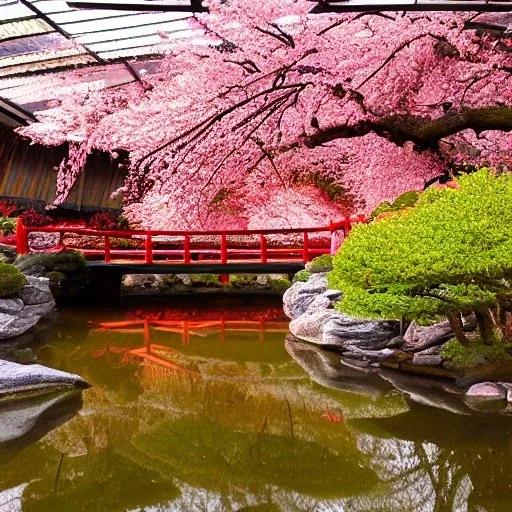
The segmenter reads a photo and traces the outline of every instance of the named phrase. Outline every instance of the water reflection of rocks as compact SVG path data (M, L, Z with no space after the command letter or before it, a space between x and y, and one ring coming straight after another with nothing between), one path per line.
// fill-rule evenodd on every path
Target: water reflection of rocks
M343 365L336 354L288 337L283 348L284 332L221 332L215 326L176 332L171 324L151 326L150 340L145 326L123 326L124 332L103 331L81 325L70 339L64 325L61 335L51 339L39 353L45 363L79 372L95 386L84 393L82 410L68 421L20 446L24 449L10 451L0 473L0 492L12 490L23 511L114 511L136 510L228 512L246 510L297 512L467 512L512 511L512 491L509 484L512 418L473 412L445 381L422 380L391 371L380 374Z
M310 374L313 381L329 388L365 394L374 397L388 392L394 388L404 393L408 411L386 417L351 418L346 422L356 435L358 449L370 459L369 465L379 477L381 484L364 496L343 499L343 510L354 512L404 511L441 512L469 511L483 512L512 510L512 488L508 476L512 470L510 437L512 433L512 419L502 415L476 412L466 405L458 389L448 381L426 378L389 370L379 371L380 376L365 370L359 370L345 366L337 354L303 342L289 336L286 341L287 352Z

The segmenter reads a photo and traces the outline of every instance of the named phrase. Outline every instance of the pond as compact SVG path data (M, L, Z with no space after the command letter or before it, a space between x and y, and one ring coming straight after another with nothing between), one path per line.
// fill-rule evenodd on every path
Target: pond
M384 379L349 368L341 368L335 355L289 338L280 306L265 299L238 305L210 297L199 310L191 302L117 308L59 308L60 321L30 348L13 350L11 354L83 376L94 386L82 393L34 399L27 407L38 421L18 438L0 429L0 511L67 511L320 511L512 511L511 448L512 419L505 414L454 412L415 403ZM18 417L20 411L3 409L0 416ZM458 410L456 405L445 404L447 409Z

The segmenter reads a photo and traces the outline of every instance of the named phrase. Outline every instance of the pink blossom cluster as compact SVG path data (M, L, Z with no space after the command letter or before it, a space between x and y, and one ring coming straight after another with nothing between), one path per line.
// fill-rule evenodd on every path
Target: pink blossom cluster
M70 189L83 155L94 150L111 151L122 148L130 152L131 168L125 184L118 192L124 195L126 217L140 225L157 229L209 227L268 227L283 223L302 228L346 212L369 211L384 199L390 200L408 189L420 189L426 181L455 164L470 163L509 166L511 141L507 125L458 130L427 139L436 122L447 125L475 109L509 109L512 105L512 89L508 86L512 65L512 40L464 28L472 13L397 13L324 16L310 15L311 3L306 0L229 0L209 0L210 12L191 19L191 28L204 33L201 44L174 46L162 39L162 52L167 53L158 73L143 76L145 81L103 90L90 90L61 98L61 104L38 114L39 122L18 131L44 145L83 140L80 159L76 146L70 144L70 158L59 173L59 199ZM319 176L347 191L352 197L350 203L331 197L319 185Z

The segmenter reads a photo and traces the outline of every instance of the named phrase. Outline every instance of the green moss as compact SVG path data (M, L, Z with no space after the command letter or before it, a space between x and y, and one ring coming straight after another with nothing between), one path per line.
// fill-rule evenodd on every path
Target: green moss
M308 281L312 274L313 273L307 270L299 270L294 276L292 280L293 283L298 281L300 282L304 282Z
M443 359L447 361L447 365L454 369L465 369L490 363L503 362L505 358L512 362L512 355L511 353L512 347L509 343L502 342L491 345L484 344L480 339L467 346L461 344L458 340L454 338L446 343L442 348L440 354Z
M46 271L71 272L86 271L86 259L80 252L72 250L66 250L56 253L47 253L27 254L16 257L15 266L22 271L29 274L33 273L34 269L45 269Z
M332 262L332 256L329 254L325 254L315 258L310 262L306 263L306 270L312 273L316 273L325 272L331 271L333 269Z
M370 214L370 218L373 220L383 213L396 212L415 205L419 197L420 193L417 191L409 191L397 197L393 203L391 203L388 201L384 201L378 205L376 209Z
M0 217L0 231L2 235L6 236L14 234L16 228L17 220L18 219L5 217Z
M224 286L219 281L219 275L215 274L191 274L190 277L191 282L191 286L196 287L220 287Z
M0 263L0 298L15 293L23 287L27 282L25 275L12 264L4 263Z
M289 279L285 277L281 277L277 279L269 279L268 282L269 286L274 290L278 292L283 292L291 286L291 283Z
M411 207L415 205L419 197L419 191L408 191L396 198L392 205L395 210L399 210L407 207Z

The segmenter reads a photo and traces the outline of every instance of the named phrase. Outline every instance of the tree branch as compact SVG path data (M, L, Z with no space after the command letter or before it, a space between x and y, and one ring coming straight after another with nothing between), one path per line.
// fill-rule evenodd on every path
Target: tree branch
M385 116L375 120L365 120L350 126L344 124L330 127L319 131L309 136L303 137L301 141L306 147L311 148L319 146L337 139L359 137L373 132L400 146L409 141L424 149L437 149L438 142L443 138L471 128L477 134L487 130L512 131L512 107L484 107L482 108L464 108L458 111L449 111L443 116L436 119L430 119L416 116L394 115Z

